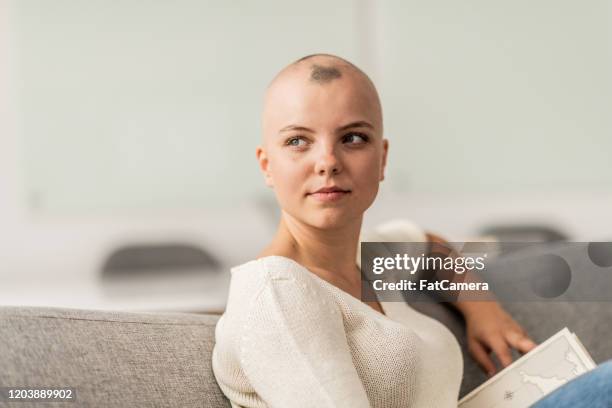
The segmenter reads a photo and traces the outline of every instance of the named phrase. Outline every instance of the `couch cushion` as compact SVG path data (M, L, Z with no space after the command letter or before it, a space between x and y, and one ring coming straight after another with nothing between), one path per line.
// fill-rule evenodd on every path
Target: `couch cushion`
M31 307L5 307L0 307L0 384L4 386L75 387L77 406L73 403L54 403L53 407L68 406L151 407L155 406L200 407L229 407L229 402L223 395L214 378L210 358L214 343L214 329L218 316L180 313L142 313ZM8 406L23 407L23 402L15 402Z

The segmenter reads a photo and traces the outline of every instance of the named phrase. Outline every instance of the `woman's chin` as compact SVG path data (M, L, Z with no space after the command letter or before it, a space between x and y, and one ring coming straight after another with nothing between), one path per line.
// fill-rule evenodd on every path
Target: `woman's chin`
M326 211L321 211L321 213L309 218L310 220L309 224L315 227L322 229L337 229L346 226L351 223L356 221L355 217L351 214L345 211L332 211L328 210Z

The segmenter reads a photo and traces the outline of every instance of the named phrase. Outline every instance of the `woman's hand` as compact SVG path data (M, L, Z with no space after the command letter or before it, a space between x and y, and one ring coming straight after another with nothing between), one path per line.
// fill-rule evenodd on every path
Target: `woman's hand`
M516 349L524 354L537 346L529 337L525 331L497 302L474 302L468 311L464 311L464 317L466 321L466 326L468 349L470 353L483 370L490 376L495 375L496 369L490 355L491 350L495 353L504 368L512 363L511 348Z
M468 347L470 353L483 370L490 376L495 374L496 368L490 356L491 350L495 353L498 359L505 368L512 363L512 357L510 347L516 349L522 353L526 353L536 346L521 326L495 301L458 301L450 303L462 312L466 322L466 328ZM427 256L434 254L439 257L451 257L460 256L449 242L435 234L427 232L427 239L430 245ZM437 271L438 279L448 279L453 280L459 277L461 282L480 282L479 277L469 272L460 274L449 272L447 277L442 274L446 271ZM487 298L491 299L492 293L486 293Z

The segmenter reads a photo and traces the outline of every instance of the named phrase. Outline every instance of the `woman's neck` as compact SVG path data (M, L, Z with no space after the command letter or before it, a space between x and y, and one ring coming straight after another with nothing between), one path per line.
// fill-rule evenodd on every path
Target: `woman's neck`
M360 273L356 265L357 248L362 222L362 217L340 227L332 229L320 229L306 224L283 212L276 235L271 246L298 262L320 277L334 284L344 286L355 289L359 285L361 280Z

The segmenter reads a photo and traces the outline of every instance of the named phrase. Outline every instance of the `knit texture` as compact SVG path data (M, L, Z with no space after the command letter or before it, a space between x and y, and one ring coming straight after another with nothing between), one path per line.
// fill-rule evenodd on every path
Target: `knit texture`
M212 357L213 373L222 390L234 407L437 407L456 407L463 365L460 348L454 336L444 325L416 311L404 302L381 302L385 316L358 299L320 278L292 259L280 256L269 256L248 262L233 268L227 306L216 327L216 342ZM401 220L386 224L367 234L362 234L360 241L425 241L425 234L410 222Z

